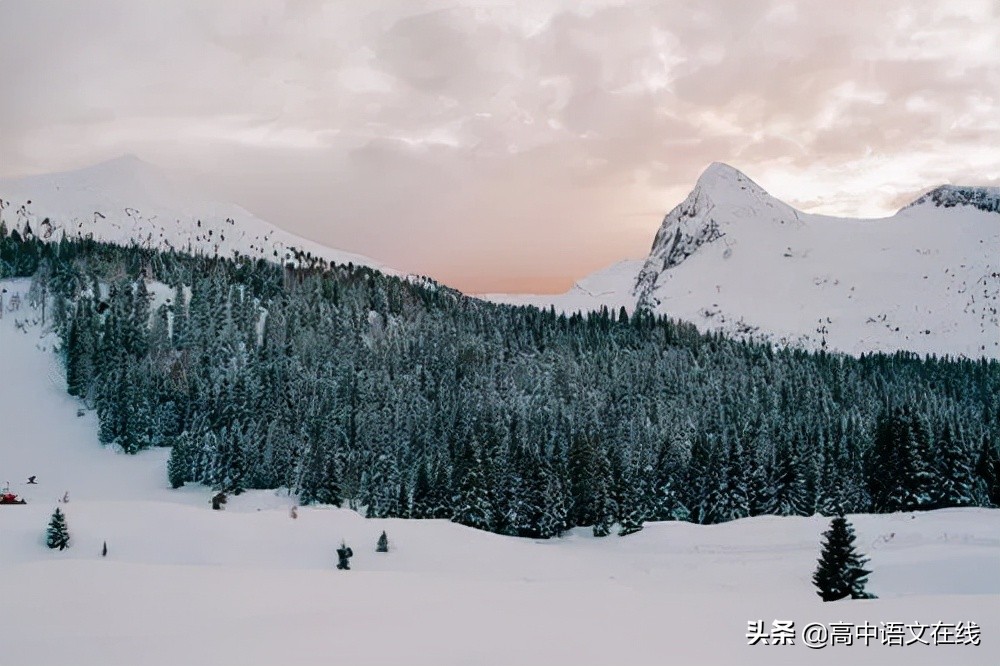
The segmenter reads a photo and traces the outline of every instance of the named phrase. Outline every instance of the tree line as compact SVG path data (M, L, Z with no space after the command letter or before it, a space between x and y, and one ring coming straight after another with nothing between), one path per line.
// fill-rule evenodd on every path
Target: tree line
M32 299L48 298L51 325L61 338L69 391L98 412L101 441L130 453L154 446L172 446L167 475L173 487L196 482L234 494L250 488L287 488L307 503L347 504L374 517L444 518L498 533L545 539L576 526L591 526L597 535L637 531L646 520L680 520L711 524L754 515L828 515L1000 504L1000 365L996 360L920 357L907 353L850 356L799 350L699 333L692 325L644 312L600 311L566 316L549 310L485 303L427 280L402 279L360 266L331 265L305 254L284 266L238 256L222 258L110 245L79 238L42 242L28 229L0 229L0 276L33 276Z

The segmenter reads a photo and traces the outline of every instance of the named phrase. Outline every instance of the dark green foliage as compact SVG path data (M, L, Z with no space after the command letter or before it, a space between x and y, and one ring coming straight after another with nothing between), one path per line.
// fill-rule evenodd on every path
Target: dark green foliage
M937 482L934 486L934 506L939 508L969 506L976 504L974 490L975 482L969 453L961 443L953 434L951 426L946 424L938 441L936 454L938 459Z
M58 508L56 508L50 520L47 531L46 543L49 548L62 550L69 546L70 538L67 524L64 513Z
M482 462L476 446L471 445L467 454L455 504L454 522L482 530L491 530L494 524L492 508L488 497Z
M874 447L869 452L868 479L873 508L878 511L907 511L932 508L934 488L937 481L933 471L930 444L930 432L923 417L908 407L894 409L891 414L884 412L879 416L876 428Z
M176 440L169 457L167 467L168 479L173 489L179 488L192 479L191 469L194 452L190 434L185 432Z
M389 548L389 544L386 532L384 530L380 536L377 542L376 547L376 552L384 553L388 552Z
M823 534L825 540L817 569L813 576L813 581L818 589L818 593L824 601L835 601L849 596L853 599L875 598L865 591L866 578L871 572L863 567L868 561L857 553L854 547L855 536L853 527L844 516L837 516L831 522L830 529Z
M726 521L750 515L912 510L951 505L975 504L1000 503L1000 403L1000 362L923 358L904 353L853 358L733 341L648 312L572 314L480 302L428 281L400 280L363 267L329 265L304 256L285 267L239 257L224 259L71 240L45 245L22 227L0 235L0 269L7 275L35 275L38 293L49 291L54 328L62 338L70 391L97 411L101 441L131 453L155 446L174 446L167 471L172 486L198 482L226 492L280 487L299 494L301 501L364 507L371 516L449 519L510 535L547 539L579 525L599 533L629 532L649 520ZM165 284L171 287L169 304L150 300Z
M620 508L620 515L619 536L625 536L642 530L646 513L643 506L643 499L641 491L637 486L633 485L625 493L622 504Z
M986 501L993 506L1000 506L1000 447L994 445L989 435L984 435L982 441L976 469L981 489L980 495L984 496Z

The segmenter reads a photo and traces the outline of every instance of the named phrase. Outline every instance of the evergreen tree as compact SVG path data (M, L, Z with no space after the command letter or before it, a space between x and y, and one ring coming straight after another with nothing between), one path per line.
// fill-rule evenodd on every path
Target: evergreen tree
M411 506L411 517L416 518L428 518L432 516L431 497L432 497L430 475L426 461L422 461L417 465L416 479L414 483L413 494Z
M813 576L813 581L818 589L818 593L824 601L835 601L849 596L853 599L875 598L864 590L870 571L864 568L867 560L857 553L854 547L855 536L853 527L844 516L837 516L831 522L829 530L824 533L824 543L817 569Z
M384 553L388 552L389 548L389 544L386 532L383 530L377 542L376 548L376 552Z
M579 435L572 439L568 456L568 470L570 479L571 503L570 515L572 523L576 525L591 525L595 522L597 514L598 493L595 484L597 451L594 443L590 437Z
M994 445L988 435L984 434L976 469L982 489L981 493L987 502L993 506L1000 506L1000 449Z
M565 487L565 483L562 479L558 469L550 469L545 476L546 485L543 500L543 505L539 528L539 537L548 538L561 535L569 529L569 500Z
M167 466L168 479L173 489L182 487L187 481L191 481L192 451L191 435L186 432L177 438L171 450Z
M624 505L621 511L621 515L618 536L625 536L642 530L645 516L637 491L626 492Z
M900 477L896 492L892 496L897 499L895 503L903 511L930 509L932 505L932 491L934 479L930 463L930 434L924 418L911 410L907 410L908 420L901 424L903 430L897 443L900 451Z
M599 450L596 455L597 460L593 482L594 506L595 513L592 531L595 537L604 537L610 534L618 513L618 507L612 495L613 480L610 462L606 453Z
M48 526L46 542L47 546L51 549L58 548L60 551L68 547L70 541L70 537L65 517L59 508L56 508L51 518Z
M681 494L676 488L676 482L672 477L665 480L660 488L658 495L657 493L655 508L657 520L674 521L689 521L691 518L690 511L684 503Z
M794 441L789 446L780 450L778 454L778 473L774 498L775 512L779 515L810 515L806 479L799 449Z
M937 477L934 484L934 497L933 506L939 508L969 506L975 505L974 492L974 478L968 455L962 443L954 436L950 425L946 423L937 444L938 460Z
M889 499L899 478L899 460L896 434L902 428L899 424L900 416L897 412L890 413L884 409L878 416L875 427L873 444L866 455L866 477L873 510L880 512L898 510Z
M477 529L490 530L493 524L492 511L483 476L482 462L476 445L469 445L470 451L467 455L469 459L459 485L458 492L455 502L456 507L453 521Z

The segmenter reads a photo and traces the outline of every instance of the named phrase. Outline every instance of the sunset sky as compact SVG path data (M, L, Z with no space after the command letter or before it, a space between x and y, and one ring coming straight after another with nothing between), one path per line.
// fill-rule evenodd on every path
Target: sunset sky
M1000 185L1000 4L996 0L924 2L748 2L744 0L681 2L523 2L517 10L508 2L172 0L119 2L0 0L0 177L75 168L130 152L295 233L439 279L469 292L564 291L577 278L619 259L644 257L664 213L685 197L703 167L716 160L741 169L776 196L806 211L850 215L887 215L921 191L941 182Z

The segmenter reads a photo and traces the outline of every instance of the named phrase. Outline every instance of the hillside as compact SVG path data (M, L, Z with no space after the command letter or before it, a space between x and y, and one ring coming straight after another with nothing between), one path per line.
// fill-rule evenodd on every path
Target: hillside
M935 189L886 219L854 219L805 214L779 201L739 171L720 163L706 169L689 196L666 216L644 263L621 262L621 270L596 273L580 281L594 298L582 299L578 287L561 296L489 296L493 301L553 305L559 310L574 311L583 306L640 307L695 323L701 330L714 330L812 349L823 348L851 353L901 350L969 357L1000 357L1000 221L998 188L944 187Z
M369 257L324 246L282 230L234 204L209 201L179 189L158 168L130 154L122 157L78 170L18 178L0 178L0 215L10 228L23 228L27 224L40 239L57 240L63 235L123 244L134 243L143 247L200 253L209 256L231 257L234 253L281 263L297 260L296 252L336 263L367 266L392 274L399 273Z
M716 162L702 174L689 196L666 215L645 261L622 261L580 279L569 292L559 295L485 294L480 297L496 302L535 306L567 312L641 307L696 324L699 328L811 349L822 348L850 353L908 351L974 358L1000 358L1000 189L946 186L933 189L890 217L879 219L836 218L803 213L776 199L738 170ZM0 181L0 217L10 228L30 228L38 237L54 241L65 235L161 249L193 251L210 256L244 255L273 261L306 263L311 258L372 267L392 275L402 274L373 259L324 246L283 231L235 205L208 201L179 190L156 168L130 155L80 170Z
M348 509L301 507L296 521L287 512L296 499L281 491L251 491L231 499L225 512L210 511L210 489L194 485L171 491L166 482L164 449L127 456L99 446L95 414L76 415L82 404L66 395L65 379L52 349L54 336L41 334L38 311L24 305L0 318L4 371L0 387L0 475L30 502L25 506L0 508L0 623L4 664L31 666L71 663L81 666L126 666L292 663L303 666L341 661L357 664L635 664L641 666L665 663L822 664L991 664L998 660L1000 572L1000 510L973 509L853 517L862 550L871 556L873 601L822 604L810 584L820 537L829 520L821 517L760 517L711 526L675 522L650 524L636 535L595 539L583 528L549 541L502 537L440 520L365 519ZM747 646L747 621L755 619L807 622L977 622L982 628L982 646L824 648ZM45 526L54 507L64 508L73 540L68 551L49 551L42 542ZM336 571L334 550L343 538L356 550L351 573ZM389 554L374 554L375 538L386 529L392 546ZM10 295L27 292L27 280L0 282ZM55 502L67 490L69 505ZM105 540L110 554L99 556ZM36 474L38 485L23 483Z

